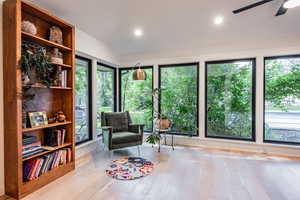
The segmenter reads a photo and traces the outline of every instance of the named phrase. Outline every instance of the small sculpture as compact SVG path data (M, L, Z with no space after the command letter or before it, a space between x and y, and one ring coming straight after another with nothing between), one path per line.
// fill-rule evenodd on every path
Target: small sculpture
M51 54L51 62L61 64L63 64L63 55L59 50L58 48L54 48Z
M30 34L35 35L37 34L37 29L35 25L31 22L29 21L22 21L21 26L21 30L25 32Z
M64 122L66 121L66 117L62 111L60 111L56 113L54 117L49 118L48 121L50 123Z
M63 43L63 41L62 32L60 28L56 26L52 26L50 29L50 35L49 40L51 41L62 45Z
M57 117L56 118L58 122L65 122L66 121L66 117L62 111L60 111L57 113Z

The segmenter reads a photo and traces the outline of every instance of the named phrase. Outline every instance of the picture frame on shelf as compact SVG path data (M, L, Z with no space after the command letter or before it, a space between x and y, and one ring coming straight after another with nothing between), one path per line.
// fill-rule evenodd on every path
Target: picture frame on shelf
M32 128L35 127L46 125L48 124L48 122L47 115L45 111L42 111L38 112L29 112L28 115L29 116L30 124Z

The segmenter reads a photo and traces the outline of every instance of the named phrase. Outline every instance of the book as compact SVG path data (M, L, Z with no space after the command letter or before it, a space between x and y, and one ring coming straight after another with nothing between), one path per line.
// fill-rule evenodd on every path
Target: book
M47 129L45 132L45 145L48 146L53 147L58 146L64 144L65 141L66 129Z

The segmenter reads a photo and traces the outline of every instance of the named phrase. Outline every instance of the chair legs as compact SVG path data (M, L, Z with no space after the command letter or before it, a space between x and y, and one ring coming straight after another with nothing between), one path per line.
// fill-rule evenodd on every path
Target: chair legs
M141 156L140 147L140 145L137 146L138 150L138 156Z
M110 160L113 160L114 154L113 150L109 150L109 154Z

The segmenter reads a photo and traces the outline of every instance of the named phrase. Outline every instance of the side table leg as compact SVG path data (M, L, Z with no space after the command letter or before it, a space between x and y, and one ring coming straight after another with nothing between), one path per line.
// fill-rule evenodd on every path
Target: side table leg
M172 148L174 152L174 134L172 134Z
M161 138L159 141L159 145L158 152L160 152L161 142Z

